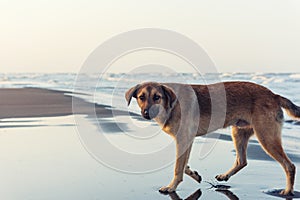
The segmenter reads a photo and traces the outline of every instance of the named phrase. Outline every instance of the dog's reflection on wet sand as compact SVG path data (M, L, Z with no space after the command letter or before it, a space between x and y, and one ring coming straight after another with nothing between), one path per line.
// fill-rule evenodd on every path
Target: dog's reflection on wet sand
M202 194L201 190L199 189L196 191L188 197L184 199L189 200L196 200L200 198ZM183 198L180 198L178 194L175 192L171 192L173 193L168 194L172 200L180 200Z
M225 195L228 199L233 200L237 200L239 199L234 193L229 190L216 189L215 191L216 191ZM189 196L185 198L183 199L187 200L196 200L200 199L200 198L202 194L202 193L200 189L199 189L193 193ZM168 194L171 199L174 200L181 200L184 198L182 198L175 192L171 192L173 193Z

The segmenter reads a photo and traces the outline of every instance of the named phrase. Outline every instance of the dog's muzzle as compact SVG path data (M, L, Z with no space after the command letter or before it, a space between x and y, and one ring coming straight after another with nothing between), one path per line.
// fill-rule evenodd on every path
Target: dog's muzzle
M153 106L149 109L145 109L142 111L142 115L145 119L150 120L156 117L157 117L157 116L159 112L159 107Z

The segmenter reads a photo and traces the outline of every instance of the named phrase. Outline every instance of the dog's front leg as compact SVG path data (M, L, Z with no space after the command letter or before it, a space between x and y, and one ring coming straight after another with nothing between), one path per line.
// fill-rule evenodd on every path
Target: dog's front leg
M184 171L186 163L186 161L190 153L190 150L188 149L192 148L183 140L179 140L178 137L176 140L175 138L176 144L176 160L173 179L168 186L162 187L161 187L159 191L163 193L170 193L175 191L180 182L182 182L183 178Z

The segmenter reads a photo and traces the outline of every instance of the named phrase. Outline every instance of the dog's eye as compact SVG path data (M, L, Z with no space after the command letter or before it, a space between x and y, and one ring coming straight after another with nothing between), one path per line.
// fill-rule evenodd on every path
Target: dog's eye
M143 96L139 96L139 98L141 101L145 100L145 97Z
M154 101L158 101L161 97L157 95L155 95L153 99Z

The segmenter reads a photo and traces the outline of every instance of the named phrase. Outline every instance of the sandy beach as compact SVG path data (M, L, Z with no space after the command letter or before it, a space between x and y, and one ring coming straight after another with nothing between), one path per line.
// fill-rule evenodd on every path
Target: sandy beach
M285 188L285 177L281 167L264 153L254 137L250 142L248 151L249 165L226 183L219 183L214 180L215 175L225 172L232 166L235 156L233 145L230 136L230 129L221 130L215 135L217 139L213 139L214 134L210 135L211 141L217 140L213 149L206 157L199 154L203 151L204 144L210 140L206 138L199 138L195 140L190 160L191 168L197 170L204 180L200 184L184 176L184 181L178 188L177 192L169 195L159 194L158 189L162 186L168 184L172 177L173 171L172 163L162 169L142 174L125 173L108 167L97 160L86 150L81 139L78 135L78 130L75 117L87 123L86 128L87 133L97 131L97 126L87 113L91 104L79 98L75 98L81 107L74 117L72 109L72 94L68 92L31 88L24 89L0 89L0 184L1 190L0 199L13 200L29 199L33 200L62 199L174 199L279 199L279 197L272 196L270 191ZM128 112L115 110L109 106L101 105L96 105L95 110L105 135L112 142L116 140L120 141L122 145L126 146L126 135L122 134L120 127L116 129L112 128L114 121L113 116L128 118ZM287 153L298 169L300 168L300 155L289 150ZM299 198L299 175L297 173L295 187L296 195L292 198ZM130 145L131 150L142 151L140 144ZM159 142L161 146L170 141L166 139Z

